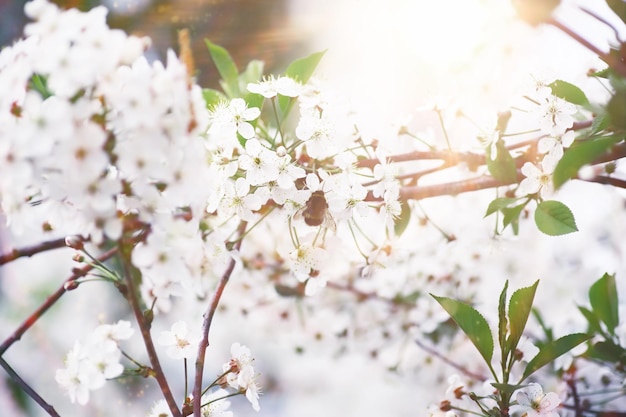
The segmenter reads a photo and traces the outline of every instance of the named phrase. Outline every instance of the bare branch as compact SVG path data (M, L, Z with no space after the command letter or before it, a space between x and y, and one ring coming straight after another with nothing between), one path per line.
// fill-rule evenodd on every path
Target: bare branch
M133 279L130 256L130 251L122 251L122 261L124 272L124 277L126 284L126 297L133 311L136 321L140 328L145 347L151 364L151 367L154 372L154 376L173 416L174 417L183 417L177 405L162 368L150 333L150 326L142 312L139 302L139 295L136 288L136 284ZM132 247L132 245L127 246Z
M0 345L0 357L12 344L21 339L22 335L53 305L57 302L64 293L76 283L73 282L84 276L94 268L90 265L85 265L84 267L74 270L72 275L51 295L47 298L41 306L36 310L15 330L13 334ZM117 252L117 248L112 248L103 254L97 259L102 262L103 262L110 258Z
M223 292L235 267L235 259L232 257L228 265L216 287L206 311L203 316L202 338L199 344L197 357L195 365L196 371L193 389L193 412L195 417L201 417L201 402L203 375L206 349L209 347L209 333L213 317L216 311ZM243 220L239 225L237 232L238 236L233 249L236 250L240 249L243 239L238 238L244 234L248 223Z
M12 250L7 253L0 255L0 265L3 265L13 261L21 257L29 257L41 252L66 247L65 238L59 238L34 245L22 248L17 248Z
M51 416L54 417L61 417L56 411L53 406L49 404L27 383L18 375L4 359L0 355L0 364L15 383L25 392Z

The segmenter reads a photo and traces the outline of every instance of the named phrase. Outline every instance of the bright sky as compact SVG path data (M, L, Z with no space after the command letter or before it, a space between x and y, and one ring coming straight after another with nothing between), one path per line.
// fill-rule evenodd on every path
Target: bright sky
M589 65L598 64L591 55L553 28L534 29L516 19L509 0L393 0L383 4L376 0L325 0L320 1L292 0L292 13L295 26L309 31L317 50L329 49L321 65L321 74L372 114L368 119L389 120L404 112L413 113L416 107L431 104L434 97L450 98L465 107L485 109L485 113L493 114L510 106L510 97L518 94L530 78L529 73L555 73L572 82L588 82L583 75ZM557 14L603 49L607 49L606 39L612 36L611 30L575 8L574 4L585 6L605 16L611 15L605 3L591 0L564 1Z

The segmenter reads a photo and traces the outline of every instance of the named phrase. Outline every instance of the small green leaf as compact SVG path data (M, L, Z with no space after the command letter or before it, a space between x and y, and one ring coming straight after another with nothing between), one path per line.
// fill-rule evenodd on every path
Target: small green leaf
M303 84L307 82L312 75L315 69L321 60L326 51L320 51L312 54L306 57L298 59L289 64L284 74L298 81Z
M624 116L626 113L626 91L616 91L613 96L609 101L606 106L607 112L610 118L610 124L611 128L617 131L621 131L626 130L626 119Z
M497 180L507 183L514 183L517 179L517 171L515 161L507 149L503 141L499 140L496 144L497 154L496 159L492 161L490 148L487 151L487 166L492 176Z
M535 221L539 230L544 233L551 236L558 236L578 231L574 217L570 209L564 204L558 201L550 200L539 203L535 212Z
M507 207L514 202L518 200L514 198L502 197L495 199L491 201L487 209L486 213L484 217L486 217L496 212L501 210L506 207Z
M519 389L527 386L527 384L514 384L494 383L490 383L490 385L497 389L499 391L505 393L512 393Z
M581 89L575 85L565 81L561 80L557 80L549 85L554 95L563 99L571 103L578 105L585 106L589 104L589 100Z
M467 304L449 298L436 296L431 294L448 313L468 337L488 364L490 364L493 353L494 344L492 334L488 324L484 317L476 310Z
M535 294L539 281L536 281L532 286L521 288L514 292L510 299L508 315L509 315L510 331L510 335L507 342L507 348L511 351L515 350L522 335L531 311L532 306Z
M619 142L620 138L611 136L587 141L576 141L574 145L567 149L555 169L553 175L553 183L555 188L558 188L568 180L576 176L581 167L591 163L610 149L615 143Z
M508 324L506 314L506 298L508 286L508 280L507 280L500 295L498 307L498 317L499 321L498 326L498 333L499 343L501 347L505 346Z
M590 349L588 353L593 358L598 359L604 361L615 363L626 360L626 350L620 346L613 343L609 341L601 341L594 344Z
M240 97L238 77L238 70L234 61L226 49L209 41L210 40L204 39L212 59L223 81L221 84L226 94L231 98Z
M525 207L527 203L524 203L517 206L511 207L502 208L501 210L503 214L503 228L505 228L510 224L512 228L514 233L516 236L519 230L519 217L522 211Z
M296 80L304 85L309 80L326 51L320 51L312 54L306 57L295 60L289 64L285 72L285 75ZM288 109L293 101L291 97L279 96L278 100L279 106L284 115L288 113Z
M610 334L614 334L615 329L619 323L618 304L618 298L615 279L614 275L606 274L592 285L589 291L589 297L593 312L606 326Z
M610 116L606 113L602 113L595 116L592 122L591 130L590 135L594 135L605 130L610 124Z
M206 108L210 110L216 105L221 102L223 102L227 100L224 94L217 90L208 88L205 88L201 91L206 104Z
M28 88L37 92L40 94L41 98L45 100L53 95L52 91L48 87L48 82L47 77L40 75L36 73L31 76L31 77L28 83Z
M583 315L586 319L588 323L588 331L591 333L601 333L602 331L599 318L590 310L582 306L578 306L579 310Z
M394 232L396 236L401 236L406 229L410 221L411 215L411 209L407 201L401 201L401 211L400 216L394 219Z
M261 109L262 109L263 103L265 98L262 95L254 93L249 93L244 96L244 100L249 108L253 108L255 107ZM253 121L248 122L254 125L255 126L259 120L258 118Z
M525 369L521 380L523 381L540 368L553 361L557 358L573 349L575 347L589 339L591 335L580 333L575 333L564 336L549 343L543 346L538 353L527 365Z
M248 64L243 72L239 75L240 87L242 91L247 91L247 83L254 83L258 82L261 78L263 74L264 66L264 62L259 60L251 60Z

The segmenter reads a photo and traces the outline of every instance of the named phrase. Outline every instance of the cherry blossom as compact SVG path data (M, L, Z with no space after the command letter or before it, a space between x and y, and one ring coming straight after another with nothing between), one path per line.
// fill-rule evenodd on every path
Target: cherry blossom
M198 344L200 339L200 335L194 335L187 325L185 321L177 321L172 325L171 330L161 332L158 338L158 343L167 348L166 353L173 359L188 359L193 357L196 353Z
M257 83L249 83L247 86L248 91L262 95L266 98L272 98L279 94L283 96L292 97L296 97L300 94L302 87L300 83L289 77L282 76L277 78L270 76Z
M257 376L252 364L253 360L250 349L246 346L239 343L233 343L231 346L231 360L223 365L224 372L230 371L225 376L227 384L231 387L245 392L246 397L250 402L255 411L259 411L260 408L258 400L260 391L256 381Z
M577 111L576 106L556 96L549 96L540 102L540 105L533 111L537 117L539 126L542 132L549 135L556 136L564 134L566 130L572 127L574 123L574 115Z
M521 171L526 177L520 184L517 190L517 194L521 196L531 195L533 194L540 193L541 197L544 198L548 196L553 192L552 177L552 173L555 166L551 166L546 163L542 163L542 168L541 169L531 162L527 162L522 166Z
M521 407L520 408L523 413L522 417L537 417L541 416L550 417L558 417L558 413L554 410L558 407L561 402L557 394L553 392L551 392L544 394L542 387L536 383L531 383L525 388L519 391L516 396L517 401Z

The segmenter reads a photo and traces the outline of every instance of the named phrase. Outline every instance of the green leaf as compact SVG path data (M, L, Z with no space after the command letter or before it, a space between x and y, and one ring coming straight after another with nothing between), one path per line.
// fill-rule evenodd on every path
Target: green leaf
M31 77L28 83L28 88L35 91L39 93L41 97L45 100L53 95L52 91L48 87L48 82L47 77L42 76L36 73L31 76Z
M207 88L202 89L202 94L206 104L206 108L210 110L219 103L227 100L226 96L218 90Z
M314 53L306 57L295 60L289 64L285 72L285 75L298 81L304 85L310 78L326 51L323 51ZM279 96L278 100L279 104L279 107L284 114L288 113L288 109L293 101L293 99L289 97Z
M238 71L234 61L226 49L209 41L208 39L204 39L212 59L223 81L221 84L226 94L231 98L240 97L238 77Z
M565 81L561 80L557 80L549 85L554 95L574 104L584 106L589 105L589 100L581 89L575 85Z
M507 280L500 295L498 307L498 320L499 318L498 327L498 337L500 346L503 347L505 346L506 336L508 324L506 314L506 298L508 286L508 280Z
M535 294L539 281L537 280L532 286L521 288L514 292L510 299L508 315L509 315L510 331L510 335L507 341L507 346L510 351L514 351L516 348L525 328L528 318L530 314Z
M504 141L500 140L496 142L497 155L494 161L492 160L489 147L487 151L487 166L492 176L496 179L505 183L514 183L517 179L517 171L515 161L507 150Z
M601 333L602 331L599 318L590 310L582 306L578 306L579 310L583 315L586 319L588 323L588 331L591 333Z
M601 341L594 344L590 349L588 353L593 358L598 359L604 361L615 363L626 360L626 350L620 346L613 343L609 341Z
M618 304L618 298L615 279L614 275L605 274L601 278L592 285L589 291L589 297L593 312L606 326L610 334L614 334L615 329L619 323Z
M573 349L575 347L589 339L591 335L580 333L574 333L562 337L544 345L539 352L527 365L525 369L521 380L523 381L540 368L553 361L557 358Z
M484 317L476 310L467 304L449 298L436 296L431 294L448 313L468 337L488 364L490 364L493 353L494 344L492 334L488 324Z
M521 388L523 388L527 386L527 384L514 384L494 383L490 383L490 385L497 389L499 391L503 393L508 393L510 394Z
M263 74L264 66L264 62L259 60L251 60L248 64L243 72L239 75L240 87L242 91L246 91L247 85L249 83L254 83L258 82L261 78Z
M601 138L582 142L576 141L574 145L567 149L555 169L553 175L553 183L555 188L558 188L568 180L575 177L583 166L591 163L611 148L615 143L619 142L620 138L612 137Z
M522 211L526 207L527 202L514 207L510 207L502 208L501 210L503 214L503 228L505 228L510 224L512 228L514 233L516 236L519 230L519 217Z
M321 60L326 51L320 51L312 54L306 57L298 59L289 64L284 74L298 81L303 84L307 82L312 75L315 69Z
M621 131L626 130L626 119L624 116L626 113L626 91L616 91L606 106L607 111L610 118L610 122L611 128L617 131Z
M574 217L570 209L564 204L558 201L550 200L539 203L535 211L535 221L539 230L544 233L551 236L558 236L578 231Z
M591 130L590 135L594 135L605 130L610 124L610 116L606 113L602 113L595 116L592 122Z
M609 6L618 17L625 23L626 23L626 2L623 0L607 0L607 3Z
M410 221L411 215L411 209L407 201L401 201L401 211L400 216L394 219L394 232L396 236L401 236L406 229Z
M249 108L251 108L255 107L261 109L262 109L264 98L262 95L254 93L249 93L244 96L244 100ZM260 118L258 118L253 121L248 122L250 123L254 126L256 126L256 122L258 122Z
M491 201L487 209L486 213L484 217L486 217L496 212L501 210L506 207L507 207L514 202L518 200L514 198L502 197L495 199Z

